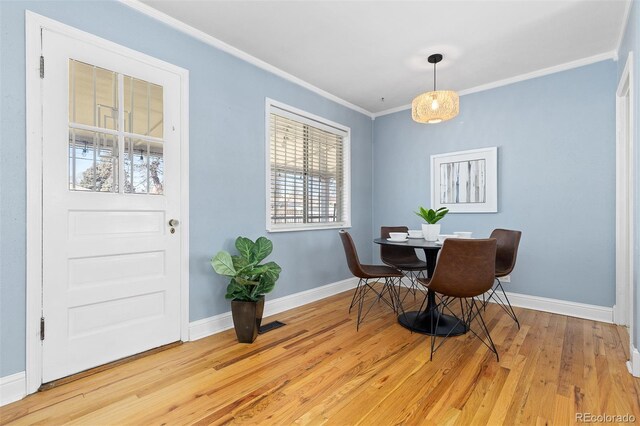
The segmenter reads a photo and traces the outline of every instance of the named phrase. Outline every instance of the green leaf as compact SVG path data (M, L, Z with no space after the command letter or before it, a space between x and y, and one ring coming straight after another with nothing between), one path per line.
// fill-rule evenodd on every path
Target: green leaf
M258 284L258 281L251 280L243 277L235 277L236 282L241 285L244 286L253 286Z
M250 300L249 298L250 296L249 287L240 284L234 279L232 279L227 287L227 292L225 298L229 299L240 300Z
M267 275L263 275L261 278L259 283L254 292L256 296L257 295L262 295L271 292L275 286L275 280L271 279L271 277Z
M433 224L436 219L436 215L434 210L430 209L427 213L427 222L431 224Z
M252 250L255 245L253 241L248 238L240 236L236 239L235 244L236 248L244 258L248 259L252 258L251 257Z
M278 279L281 271L281 268L277 263L273 262L269 262L262 266L266 267L265 268L265 273L264 271L263 275L273 280L274 284Z
M232 277L236 275L236 270L235 270L231 256L227 251L221 251L216 254L216 256L212 259L211 264L216 273L221 275L228 276Z
M271 241L265 237L259 237L256 241L254 245L251 250L251 256L250 258L252 261L259 262L266 258L272 252L273 246Z
M428 215L426 210L422 207L419 207L419 212L413 212L420 217L421 217L426 223Z
M231 256L234 267L237 273L241 273L241 270L249 265L249 261L244 257L242 256Z
M442 207L437 210L436 211L436 217L434 222L431 222L435 224L436 223L440 220L445 217L445 216L449 211L446 207Z

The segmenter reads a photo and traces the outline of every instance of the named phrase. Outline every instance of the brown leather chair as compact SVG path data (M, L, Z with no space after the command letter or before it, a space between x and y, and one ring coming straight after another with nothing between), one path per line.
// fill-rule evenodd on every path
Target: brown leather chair
M339 234L344 247L348 266L352 274L360 279L354 293L349 309L349 313L356 302L358 305L357 330L362 321L374 305L380 300L388 304L396 313L399 305L398 297L395 285L395 280L400 279L403 275L400 271L392 267L381 265L364 265L360 263L355 245L350 235L347 231L341 230ZM362 314L365 298L370 290L377 296L363 315ZM384 279L384 284L382 290L378 292L372 285L380 279ZM385 299L385 293L389 295Z
M491 234L490 238L495 238L497 241L497 249L495 263L495 277L496 285L492 289L486 301L493 299L498 305L502 307L505 311L516 323L519 329L520 327L519 321L507 297L501 282L500 278L507 276L512 272L516 263L518 249L522 231L502 229L495 229ZM495 292L500 289L502 295Z
M458 321L452 329L459 324L463 324L493 352L499 361L498 353L482 316L483 303L476 301L476 297L480 296L491 289L495 279L495 263L497 243L495 239L448 239L443 243L438 262L432 277L418 280L430 290L440 295L440 301L435 312L437 329L440 317L444 313L453 317ZM434 332L431 338L431 359L435 351L444 343L444 338L436 348L435 343L436 337ZM473 320L477 322L486 339L483 338L470 327ZM455 314L451 309L451 303L460 300L461 312Z
M401 270L405 276L409 279L411 285L409 289L413 294L415 299L416 290L419 290L416 279L427 276L423 273L427 268L427 264L417 256L415 249L408 247L385 245L380 245L380 256L383 263ZM407 226L381 226L381 238L389 238L391 232L408 232Z

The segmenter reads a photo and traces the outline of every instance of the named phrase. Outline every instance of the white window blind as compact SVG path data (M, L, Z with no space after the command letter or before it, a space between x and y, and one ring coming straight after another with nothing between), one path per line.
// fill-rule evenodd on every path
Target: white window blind
M346 186L348 180L345 168L345 151L347 132L323 123L271 106L269 116L270 180L269 193L270 207L268 229L273 230L283 229L336 227L348 225L348 192Z

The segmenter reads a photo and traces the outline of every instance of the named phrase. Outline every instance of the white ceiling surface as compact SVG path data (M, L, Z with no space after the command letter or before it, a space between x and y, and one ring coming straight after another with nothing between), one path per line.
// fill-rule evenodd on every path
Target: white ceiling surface
M617 49L629 1L625 0L489 0L371 1L243 1L142 0L148 5L327 92L374 113L406 105L417 95L433 88L433 66L427 62L427 55L441 52L445 58L438 66L437 88L461 91L591 57L610 53Z

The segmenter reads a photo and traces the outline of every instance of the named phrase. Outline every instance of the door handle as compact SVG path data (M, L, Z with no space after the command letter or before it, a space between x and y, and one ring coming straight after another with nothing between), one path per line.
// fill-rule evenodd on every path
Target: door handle
M170 227L174 227L179 225L179 221L176 219L170 219L169 221L169 225Z

